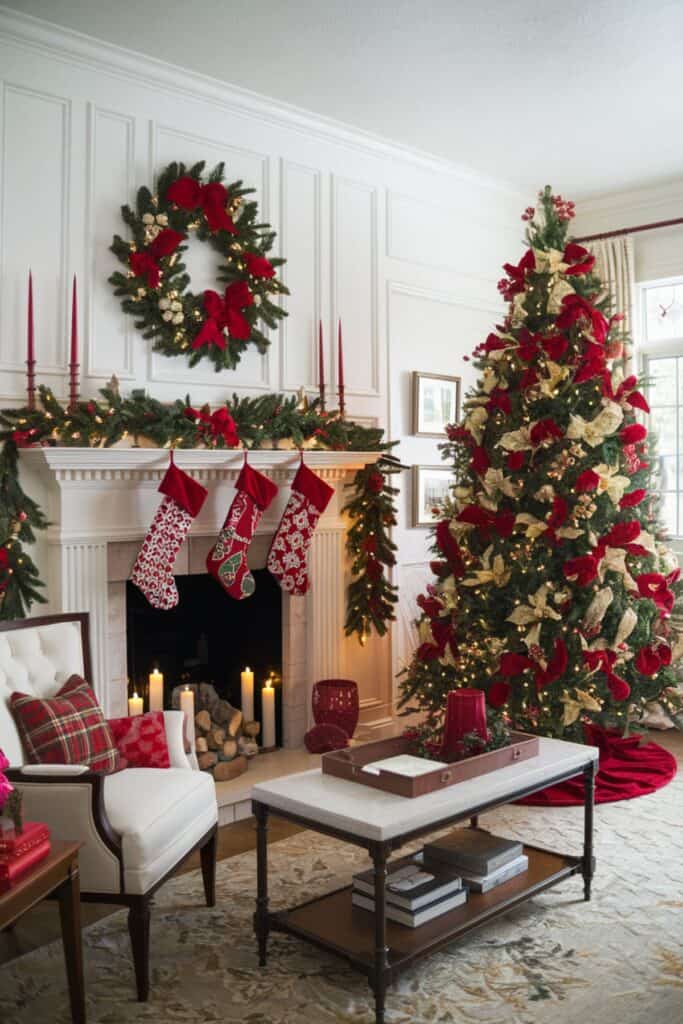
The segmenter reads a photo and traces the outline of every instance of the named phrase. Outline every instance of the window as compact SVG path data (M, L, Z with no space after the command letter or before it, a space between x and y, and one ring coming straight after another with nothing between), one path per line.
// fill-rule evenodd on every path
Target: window
M641 356L641 370L647 381L647 395L651 410L649 426L656 438L658 461L656 471L658 475L653 482L662 494L662 513L666 527L672 537L683 538L683 278L671 278L662 281L648 282L640 286L639 349Z

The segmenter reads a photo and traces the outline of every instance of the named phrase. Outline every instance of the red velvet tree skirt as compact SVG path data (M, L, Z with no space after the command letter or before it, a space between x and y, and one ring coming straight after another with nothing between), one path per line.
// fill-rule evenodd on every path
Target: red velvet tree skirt
M671 781L677 773L676 760L670 753L654 742L641 743L638 736L624 738L618 734L604 730L596 726L586 727L586 741L598 747L600 752L599 770L596 777L595 802L599 804L634 798L654 792ZM551 786L519 801L521 805L563 806L584 804L584 788L583 775L562 783Z

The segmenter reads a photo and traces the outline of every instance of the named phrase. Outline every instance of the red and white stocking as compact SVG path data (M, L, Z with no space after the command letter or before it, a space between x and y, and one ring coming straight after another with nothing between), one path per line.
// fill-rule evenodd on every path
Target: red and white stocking
M309 582L307 561L311 540L319 518L331 500L333 489L302 462L292 483L292 492L270 549L266 567L278 580L282 589L293 595L304 595L308 590Z
M247 551L263 513L270 504L278 490L277 486L264 475L256 471L245 462L236 484L237 493L232 503L216 543L206 559L207 569L232 598L239 600L251 595L255 589L255 581L247 565Z
M170 465L158 489L164 496L136 559L130 579L142 592L153 607L164 610L170 609L178 605L179 597L173 574L173 567L178 553L194 519L201 509L208 492L204 487L176 466L171 452Z

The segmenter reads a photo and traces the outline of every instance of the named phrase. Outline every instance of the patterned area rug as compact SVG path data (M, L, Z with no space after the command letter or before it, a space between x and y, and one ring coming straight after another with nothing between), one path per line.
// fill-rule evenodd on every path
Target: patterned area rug
M387 1024L575 1024L582 1021L603 1024L678 1024L683 1017L683 774L651 796L596 808L598 868L590 905L582 902L582 880L577 876L413 968L388 995ZM136 1004L125 912L117 912L84 932L89 1024L214 1024L372 1024L371 996L364 978L339 960L289 936L271 936L269 968L258 969L251 923L255 885L255 855L249 852L219 864L217 909L202 907L202 886L198 871L173 880L159 893L152 923L152 992L149 1004ZM287 906L334 887L367 862L362 851L303 832L270 847L272 905ZM0 1016L4 1024L69 1024L61 945L56 942L0 968ZM482 824L499 832L557 850L581 852L582 809L509 806L484 816Z

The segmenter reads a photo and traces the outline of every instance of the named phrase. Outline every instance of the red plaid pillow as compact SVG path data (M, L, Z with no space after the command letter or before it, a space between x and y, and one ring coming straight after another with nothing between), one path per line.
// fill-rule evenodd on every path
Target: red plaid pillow
M86 765L93 771L112 772L120 769L120 758L111 732L93 690L80 676L72 675L53 698L42 699L18 692L12 693L9 703L22 739L29 763L70 764Z
M170 768L170 763L163 711L156 711L136 716L110 719L108 723L120 756L125 767L152 768Z

